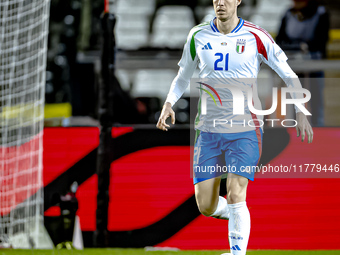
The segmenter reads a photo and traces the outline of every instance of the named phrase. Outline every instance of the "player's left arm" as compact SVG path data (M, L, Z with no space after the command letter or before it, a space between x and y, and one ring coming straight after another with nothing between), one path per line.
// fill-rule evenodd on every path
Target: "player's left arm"
M287 61L287 57L280 47L276 43L266 40L265 46L267 51L267 59L263 59L283 80L285 82L286 86L291 88L298 89L302 89L302 86L300 82L298 77L288 64ZM306 134L308 143L312 143L313 139L313 130L305 114L296 106L295 106L297 126L296 127L298 138L300 135L302 143L305 140ZM303 95L300 93L290 93L292 98L295 99L299 98L303 98Z
M284 81L287 86L288 87L296 89L302 89L302 86L298 77L293 71L286 61L276 65L276 67L274 70ZM297 126L296 125L297 134L298 138L300 135L302 143L305 139L306 134L308 143L312 143L313 139L313 130L305 114L296 106L295 106ZM295 99L299 98L303 98L303 95L300 93L290 93L292 98Z
M296 119L297 123L298 123L296 127L297 132L297 136L298 138L301 134L301 141L303 142L305 139L305 133L307 134L308 142L308 143L312 143L313 139L313 130L308 120L307 119L306 115L301 112L297 112L296 115Z

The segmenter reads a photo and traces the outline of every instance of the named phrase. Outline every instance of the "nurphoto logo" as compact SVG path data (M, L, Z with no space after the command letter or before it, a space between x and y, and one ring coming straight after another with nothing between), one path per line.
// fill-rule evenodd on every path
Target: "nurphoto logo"
M293 88L281 88L281 115L286 116L286 106L291 104L296 106L303 113L308 116L313 115L305 108L304 104L308 102L311 98L311 94L308 90L303 88L299 89ZM234 115L245 115L245 97L244 93L242 89L236 86L224 84L219 84L215 86L215 88L207 84L200 82L197 83L204 86L210 89L216 96L219 101L220 105L223 106L223 101L230 101L230 99L223 100L217 92L216 89L227 89L232 93L233 111ZM252 88L248 87L246 90L248 106L250 112L257 115L269 115L275 112L277 108L278 104L278 90L274 87L272 90L272 105L270 109L266 110L259 110L254 108L253 101L253 93ZM209 90L202 88L198 88L207 93L202 93L202 97L201 114L206 116L207 112L207 100L208 94L212 99L217 107L218 105L214 96ZM293 99L287 98L287 93L293 94L300 95L301 98L297 98Z

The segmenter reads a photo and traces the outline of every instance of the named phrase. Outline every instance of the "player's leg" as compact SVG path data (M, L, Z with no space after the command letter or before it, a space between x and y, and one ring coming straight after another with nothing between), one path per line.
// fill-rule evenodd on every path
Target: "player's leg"
M227 201L223 196L219 196L221 177L216 177L199 182L195 184L195 195L197 204L200 211L203 215L208 216L214 217L220 219L229 219L229 211Z
M228 204L234 204L247 201L246 200L246 196L248 183L248 179L242 176L236 174L230 173L228 174L227 183L227 198Z
M230 213L228 230L229 228L229 238L230 248L233 255L242 255L246 254L247 247L250 233L250 216L248 208L246 204L246 195L248 182L248 178L231 173L229 172L227 182L227 194L228 206Z
M262 149L262 134L257 130L241 134L242 137L238 138L232 137L236 140L229 144L225 153L227 165L233 167L232 172L228 172L227 187L227 193L228 207L230 212L229 225L229 240L231 251L233 255L245 255L248 243L250 232L250 214L246 203L246 199L248 180L254 180L254 172L251 166L256 166L260 157Z
M224 197L219 196L221 176L224 173L220 171L225 164L225 159L224 154L220 149L219 143L221 139L221 134L201 132L200 133L196 140L194 158L194 174L195 194L198 207L201 213L206 216L210 216L221 219L229 219L228 213L229 213L227 202Z
M218 176L217 178L213 178L205 180L195 184L195 195L198 208L201 213L206 216L210 216L216 211L218 203L219 197L220 184L221 180Z

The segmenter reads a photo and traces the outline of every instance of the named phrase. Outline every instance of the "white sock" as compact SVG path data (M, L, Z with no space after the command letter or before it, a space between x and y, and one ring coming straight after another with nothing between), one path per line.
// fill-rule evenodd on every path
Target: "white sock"
M219 199L216 211L211 215L209 216L214 217L219 219L223 219L225 220L229 219L229 210L228 206L227 201L224 197L220 196L219 195Z
M234 204L229 204L228 206L230 211L229 226L229 242L232 255L245 255L248 243L250 232L250 214L246 202L241 202Z

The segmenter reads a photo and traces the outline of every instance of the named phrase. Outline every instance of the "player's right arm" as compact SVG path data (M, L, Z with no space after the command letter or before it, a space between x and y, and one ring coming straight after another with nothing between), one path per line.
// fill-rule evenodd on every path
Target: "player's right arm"
M166 119L171 116L171 123L174 124L175 124L175 113L172 108L172 106L170 102L165 102L163 106L163 108L160 115L158 122L156 126L157 128L162 130L164 131L168 131L167 127L168 128L170 128L171 127L167 124L166 123Z
M186 43L184 47L182 58L178 64L180 68L177 75L173 81L170 88L167 98L164 104L156 127L164 131L168 131L169 125L165 123L167 118L171 116L171 123L175 125L175 114L172 108L177 101L178 101L185 91L190 84L190 80L194 72L197 67L198 59L196 52L195 34L199 31L197 28L193 28L190 32Z

